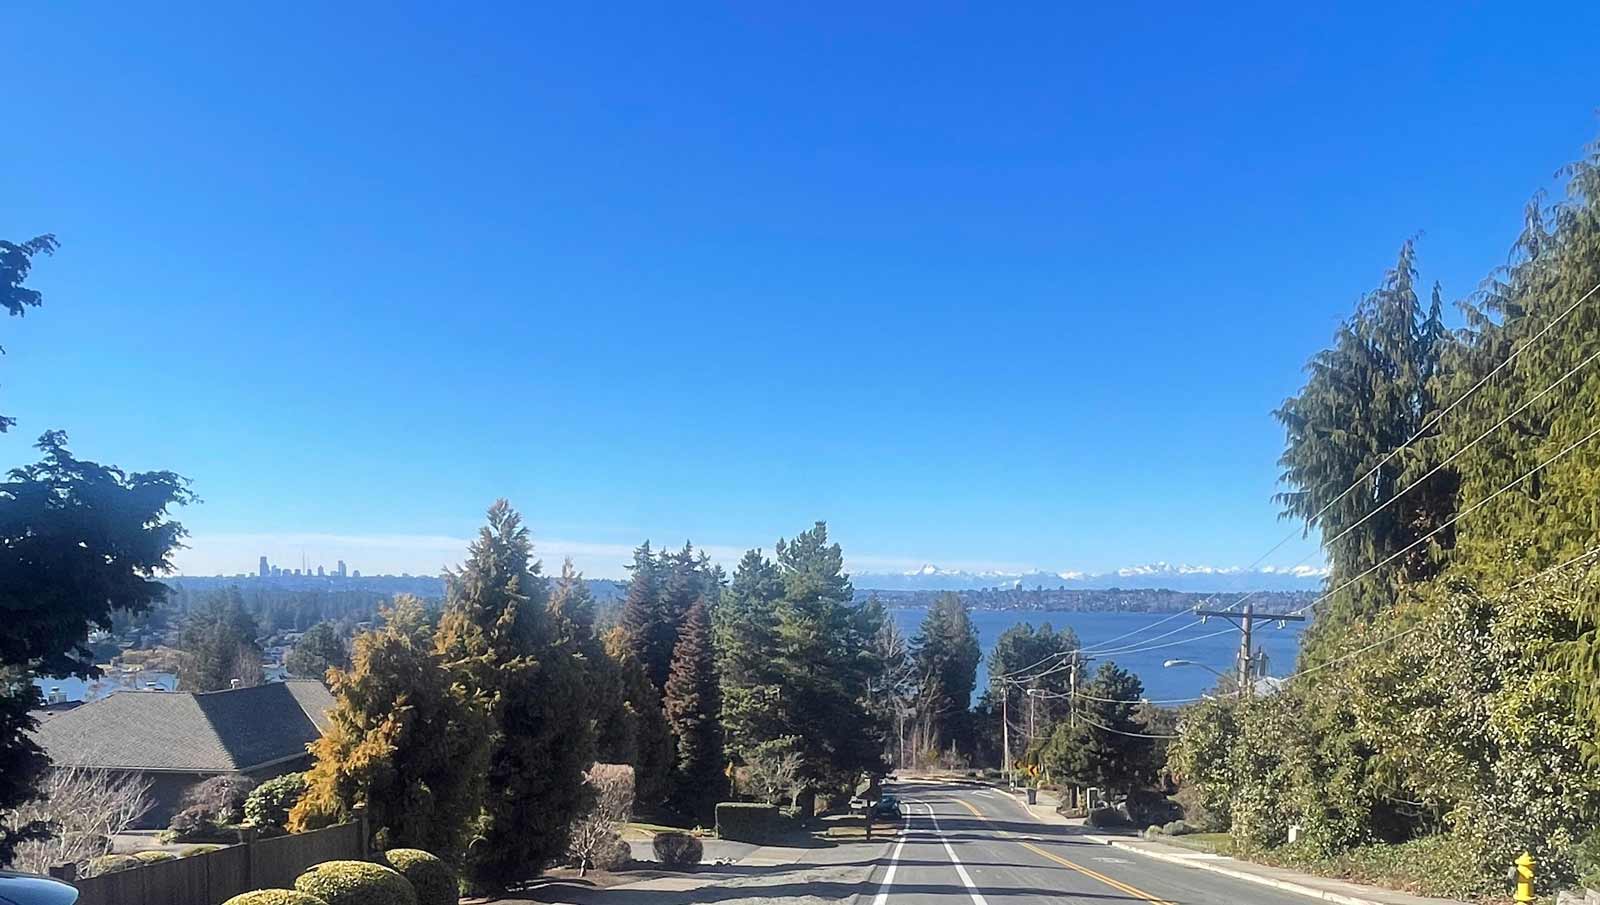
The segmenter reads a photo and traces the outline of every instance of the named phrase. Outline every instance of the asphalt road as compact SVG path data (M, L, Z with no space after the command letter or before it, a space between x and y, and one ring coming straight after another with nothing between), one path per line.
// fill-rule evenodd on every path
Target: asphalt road
M1054 903L1107 905L1151 903L1177 905L1307 905L1309 898L1195 869L1143 857L1076 837L1070 828L1037 822L1018 801L997 790L957 785L907 784L891 789L901 801L906 822L901 838L891 847L889 861L872 872L867 890L859 898L860 905L1012 905Z

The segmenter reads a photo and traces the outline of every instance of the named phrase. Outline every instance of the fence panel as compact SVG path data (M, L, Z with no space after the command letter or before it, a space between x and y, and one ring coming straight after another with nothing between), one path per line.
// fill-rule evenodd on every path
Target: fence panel
M256 841L249 846L253 888L291 888L296 877L312 865L330 860L361 858L364 854L361 850L360 827L354 822L305 833L289 835Z
M219 905L231 897L253 889L292 887L294 879L309 866L328 860L364 858L364 830L358 821L305 833L258 840L172 861L161 862L74 881L80 893L78 905Z

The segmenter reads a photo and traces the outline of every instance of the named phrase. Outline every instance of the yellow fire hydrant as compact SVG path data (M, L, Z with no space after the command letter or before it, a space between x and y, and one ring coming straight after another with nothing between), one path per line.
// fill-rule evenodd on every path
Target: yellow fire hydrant
M1531 902L1535 901L1534 886L1534 875L1535 861L1531 854L1525 852L1515 860L1515 868L1516 889L1513 898L1515 902Z

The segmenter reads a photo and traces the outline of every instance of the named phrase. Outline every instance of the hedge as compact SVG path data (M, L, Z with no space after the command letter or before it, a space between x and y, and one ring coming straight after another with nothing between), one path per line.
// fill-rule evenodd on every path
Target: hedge
M419 905L455 905L459 898L459 888L456 875L449 866L435 855L419 849L399 848L386 851L383 856L386 863L410 882L415 891Z
M722 802L715 806L715 832L718 838L761 844L771 842L788 828L789 822L776 806L764 803Z
M391 868L363 861L337 860L314 865L295 880L296 890L318 897L329 905L418 905L417 895L410 882Z
M93 859L88 863L89 875L96 876L139 867L144 863L132 855L122 854L107 854Z
M295 890L277 889L264 889L243 893L227 900L222 905L328 905L323 900L312 895Z
M149 864L175 860L177 859L177 855L167 851L157 850L146 850L133 853L132 856L144 864Z

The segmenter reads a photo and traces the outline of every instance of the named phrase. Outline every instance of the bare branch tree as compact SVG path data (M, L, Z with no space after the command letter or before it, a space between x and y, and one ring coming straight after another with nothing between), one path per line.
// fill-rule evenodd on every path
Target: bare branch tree
M19 809L14 819L22 823L42 821L50 825L53 834L47 840L24 843L18 847L11 866L16 869L44 874L52 866L71 863L83 868L93 859L110 852L112 837L127 830L152 807L149 782L132 775L96 768L66 765L52 767L41 785L35 798Z
M621 838L621 829L631 819L635 790L634 769L628 765L595 763L585 775L585 781L593 793L593 802L590 810L576 821L571 831L568 853L571 863L578 867L582 877L590 867L608 868L618 866L616 862L623 859L620 848L626 845Z

